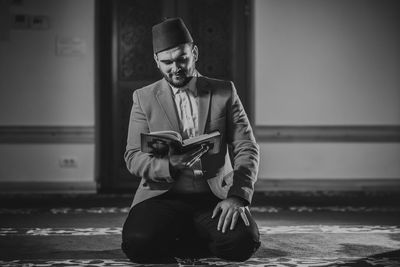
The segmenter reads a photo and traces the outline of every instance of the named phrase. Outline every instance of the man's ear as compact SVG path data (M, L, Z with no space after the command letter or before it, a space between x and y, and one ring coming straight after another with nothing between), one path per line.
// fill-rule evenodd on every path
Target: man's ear
M154 52L153 57L156 63L158 69L159 67L159 63L157 55L156 55Z
M195 62L197 62L198 58L198 47L195 45L194 44L192 51L194 58Z

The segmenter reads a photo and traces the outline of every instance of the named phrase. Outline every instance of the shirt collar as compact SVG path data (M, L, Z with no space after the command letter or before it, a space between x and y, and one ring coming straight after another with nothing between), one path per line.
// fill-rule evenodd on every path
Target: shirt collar
M198 74L197 71L195 71L193 76L191 80L190 80L188 84L186 84L183 88L187 88L192 92L195 97L197 94L196 83ZM178 90L182 89L182 88L176 87L175 87L170 84L170 86L173 92L173 95L175 95L180 91Z

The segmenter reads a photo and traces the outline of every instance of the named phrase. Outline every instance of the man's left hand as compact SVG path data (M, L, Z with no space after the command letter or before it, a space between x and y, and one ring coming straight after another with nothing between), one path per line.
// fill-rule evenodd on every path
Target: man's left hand
M243 220L246 226L249 226L249 222L245 212L245 206L244 201L239 198L235 197L228 197L227 199L223 200L217 204L213 211L212 219L221 211L218 223L217 229L219 232L222 228L222 233L224 233L228 227L233 230L236 224L239 217Z

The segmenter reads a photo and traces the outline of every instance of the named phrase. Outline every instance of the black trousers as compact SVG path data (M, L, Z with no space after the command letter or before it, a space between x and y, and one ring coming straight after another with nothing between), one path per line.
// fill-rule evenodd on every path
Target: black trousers
M124 224L122 234L122 248L124 252L131 261L141 263L151 263L170 262L174 261L174 257L190 257L194 258L214 256L227 260L238 261L246 261L259 248L260 244L258 227L248 211L245 211L251 226L246 226L240 217L233 231L228 229L223 233L217 230L219 216L211 218L213 210L220 200L210 193L204 194L176 194L168 192L162 195L143 201L132 208Z

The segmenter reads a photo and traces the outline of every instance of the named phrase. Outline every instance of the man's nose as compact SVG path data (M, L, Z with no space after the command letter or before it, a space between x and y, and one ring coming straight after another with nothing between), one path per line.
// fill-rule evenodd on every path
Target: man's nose
M173 72L177 72L181 67L180 66L177 62L173 62L172 65L172 70Z

